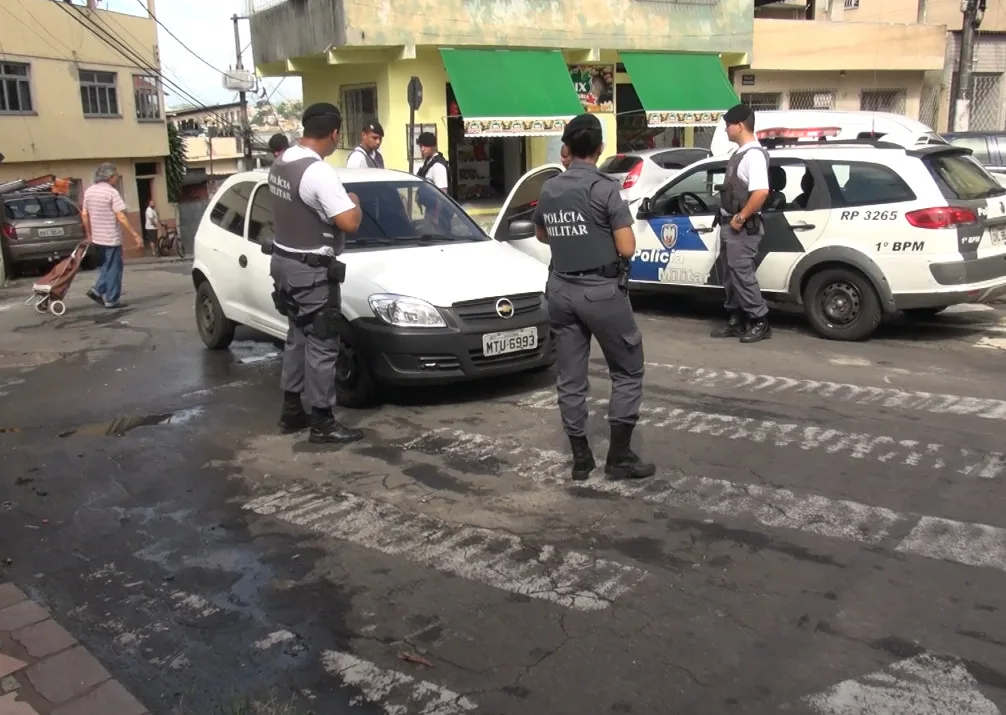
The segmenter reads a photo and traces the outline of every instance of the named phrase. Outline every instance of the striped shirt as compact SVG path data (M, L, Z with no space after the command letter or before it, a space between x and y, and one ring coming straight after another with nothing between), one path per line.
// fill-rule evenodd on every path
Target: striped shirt
M116 217L116 213L126 211L126 205L120 193L110 184L106 182L100 182L94 184L86 189L82 203L82 209L88 213L92 242L97 245L108 246L120 246L122 242L121 227Z

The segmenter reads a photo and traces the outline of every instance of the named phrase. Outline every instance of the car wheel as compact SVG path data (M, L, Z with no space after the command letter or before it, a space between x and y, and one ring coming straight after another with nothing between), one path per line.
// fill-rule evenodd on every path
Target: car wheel
M883 316L879 297L869 280L860 272L851 268L826 268L812 275L806 283L803 294L805 312L810 323L819 334L830 340L859 341L867 338L878 328Z
M204 281L197 287L195 303L195 315L199 334L207 348L214 350L226 349L232 342L235 334L236 324L225 316L217 298L208 281Z
M906 309L902 311L903 315L907 318L915 320L924 320L936 316L946 309L949 306L941 306L943 307L927 308L920 308Z
M356 409L373 406L379 402L380 396L379 386L365 358L358 350L351 328L344 327L340 337L340 344L335 383L337 402L338 406Z

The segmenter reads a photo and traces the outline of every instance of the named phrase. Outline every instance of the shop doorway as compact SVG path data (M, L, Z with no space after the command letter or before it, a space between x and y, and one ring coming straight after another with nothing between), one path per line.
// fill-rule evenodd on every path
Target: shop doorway
M447 83L447 154L452 181L452 194L458 202L503 202L510 191L527 169L526 141L524 137L466 137L464 133L464 121L451 86Z
M669 128L651 128L647 126L646 113L636 91L631 84L617 84L616 89L616 143L618 153L660 148L679 147L684 146L684 128L679 127Z

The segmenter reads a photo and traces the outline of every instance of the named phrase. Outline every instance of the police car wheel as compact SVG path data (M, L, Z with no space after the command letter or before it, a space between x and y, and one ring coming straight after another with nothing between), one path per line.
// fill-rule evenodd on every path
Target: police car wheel
M225 316L217 298L208 281L204 281L197 287L195 303L195 314L197 326L200 336L207 348L213 350L219 350L226 349L232 342L235 334L236 324Z
M879 298L870 281L857 270L850 268L826 268L812 275L806 283L803 296L806 315L813 328L826 339L848 341L859 341L868 338L880 324L883 315Z
M363 408L375 405L379 400L379 387L364 357L356 350L351 329L345 329L340 338L340 350L337 362L335 383L338 406L350 408Z

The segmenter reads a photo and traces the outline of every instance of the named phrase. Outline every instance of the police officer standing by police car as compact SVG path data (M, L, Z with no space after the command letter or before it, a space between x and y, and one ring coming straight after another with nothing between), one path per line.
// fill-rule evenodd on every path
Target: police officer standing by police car
M728 162L721 196L720 235L720 263L726 297L725 306L730 315L726 325L712 332L712 338L739 338L742 343L752 343L772 337L767 317L768 309L756 277L756 258L765 228L760 209L769 195L769 155L754 136L754 111L742 104L731 108L724 115L728 138L739 146Z
M632 216L625 201L620 196L618 182L597 170L596 164L603 147L601 122L593 114L581 114L567 123L561 140L569 147L571 161L567 170L545 181L533 218L538 239L551 247L552 265L547 287L547 305L557 353L557 392L563 427L569 438L573 455L572 478L586 480L596 465L587 437L588 365L592 336L598 340L609 368L612 385L609 413L611 439L604 472L612 479L643 478L654 475L656 466L643 462L631 449L631 436L638 419L644 369L642 340L627 293L628 262L636 250Z
M346 266L337 259L345 247L345 232L358 231L362 218L358 197L346 192L334 167L322 160L337 148L342 121L339 109L328 102L310 105L303 114L303 135L299 144L286 150L272 165L268 179L275 236L271 249L271 269L276 307L290 321L283 357L281 383L285 395L279 426L283 432L290 433L310 427L310 443L351 442L362 438L362 431L340 425L334 417L336 367L339 350L340 292ZM304 401L309 405L310 415L305 411Z

